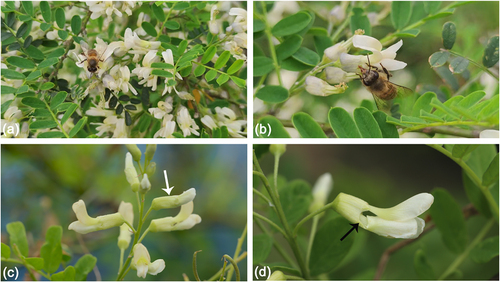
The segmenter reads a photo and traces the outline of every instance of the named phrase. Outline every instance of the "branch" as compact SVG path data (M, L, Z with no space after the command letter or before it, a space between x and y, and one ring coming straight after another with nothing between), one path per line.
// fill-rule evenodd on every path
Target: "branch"
M390 256L394 253L406 246L411 244L419 239L425 234L432 230L436 226L433 224L429 224L423 231L420 236L414 239L404 240L397 243L391 246L385 250L381 257L379 262L374 280L380 280L384 272ZM471 216L478 214L478 212L472 204L469 204L462 209L465 219L469 218ZM428 216L425 221L428 222L432 220L430 216Z

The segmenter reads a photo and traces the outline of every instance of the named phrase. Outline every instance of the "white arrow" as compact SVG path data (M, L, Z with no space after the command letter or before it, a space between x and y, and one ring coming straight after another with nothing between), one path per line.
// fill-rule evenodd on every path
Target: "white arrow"
M162 190L164 190L169 196L171 192L174 187L175 186L170 187L168 181L167 173L165 169L164 171L164 174L166 185L167 188L162 188Z

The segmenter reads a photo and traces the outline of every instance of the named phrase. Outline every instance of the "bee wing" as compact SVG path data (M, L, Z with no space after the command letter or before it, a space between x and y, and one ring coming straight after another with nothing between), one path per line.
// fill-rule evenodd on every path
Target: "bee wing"
M89 48L88 44L84 41L82 41L84 40L80 41L80 45L83 51L86 52L90 49Z
M391 82L397 89L397 94L395 99L393 100L394 104L400 105L398 110L400 114L404 114L407 115L411 114L415 100L415 96L413 90L404 86L399 85ZM394 115L393 113L393 117L397 117Z
M378 110L382 111L389 115L390 115L391 111L392 104L392 100L384 100L380 98L374 94L372 94L373 97L377 106Z

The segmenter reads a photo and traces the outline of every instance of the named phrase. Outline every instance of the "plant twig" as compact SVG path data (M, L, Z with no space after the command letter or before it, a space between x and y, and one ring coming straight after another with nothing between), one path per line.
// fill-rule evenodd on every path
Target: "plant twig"
M240 272L236 262L228 255L226 253L223 257L229 261L233 266L234 271L236 276L236 281L240 281ZM229 278L229 275L228 276Z
M276 224L269 219L255 212L253 212L253 216L266 222L273 227L278 231L283 234L284 237L288 239L288 237L284 230L281 228Z
M195 251L193 255L193 260L192 265L193 269L193 273L196 281L201 281L198 274L197 269L197 260L196 262L197 253L203 251L201 250L197 250L199 251Z
M245 240L247 232L247 225L245 225L244 232L243 230L242 234L238 240L234 255L233 257L236 258L238 257L241 250L242 245ZM227 279L228 281L231 280L232 276L234 270L232 269L228 271Z

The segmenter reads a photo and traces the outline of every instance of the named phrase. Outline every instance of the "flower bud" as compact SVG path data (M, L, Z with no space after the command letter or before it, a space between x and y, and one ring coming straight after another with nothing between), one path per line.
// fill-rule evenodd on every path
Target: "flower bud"
M156 169L156 164L155 162L151 162L146 169L146 173L151 176L155 173Z
M145 159L149 161L153 159L155 152L157 148L157 145L155 144L147 144L146 146Z
M150 190L151 186L151 184L148 178L148 175L146 174L144 174L144 176L141 182L140 192L144 194L148 192Z
M131 186L133 192L137 192L140 186L140 182L139 181L137 172L133 164L131 152L126 154L125 172L127 180Z
M148 251L144 245L139 243L134 246L133 253L134 255L131 262L131 268L137 270L137 276L140 277L145 278L147 274L156 275L164 270L165 266L165 263L163 259L158 259L151 263L151 259Z
M159 219L152 220L149 229L152 232L164 232L184 230L191 229L195 225L201 222L201 217L196 214L191 214L188 218L183 221L179 222L175 221L173 217L167 217Z
M276 155L280 156L284 153L286 152L286 145L284 144L271 144L269 148L269 151L274 155Z
M118 239L118 245L120 249L127 249L130 243L131 239L132 233L129 226L125 223L120 226L120 233ZM131 203L127 203L122 201L119 207L118 211L127 222L131 225L133 225L133 219L134 215L133 211L133 207Z
M314 186L312 191L313 197L313 201L309 208L309 212L313 212L323 207L326 203L328 199L330 193L332 189L333 183L332 175L329 173L325 173L319 177Z
M142 154L140 150L137 146L138 145L132 144L126 144L126 146L128 150L132 155L134 161L139 162L141 159Z
M287 280L283 272L279 271L274 271L271 275L267 280L268 281L283 281Z
M186 204L190 202L195 198L196 194L196 190L195 188L191 188L186 191L181 194L182 195L160 197L153 199L152 204L152 209L156 210L163 209L175 208Z
M74 203L72 208L76 215L78 221L73 222L69 225L68 230L73 230L79 233L84 234L100 230L103 230L118 226L124 223L124 218L120 213L116 213L100 216L93 218L88 215L85 204L83 200L79 200L78 202Z
M337 94L344 93L348 86L344 83L339 84L334 86L330 85L325 81L321 79L314 76L308 76L306 79L305 84L305 88L307 92L313 95L322 96L328 96L333 94Z

